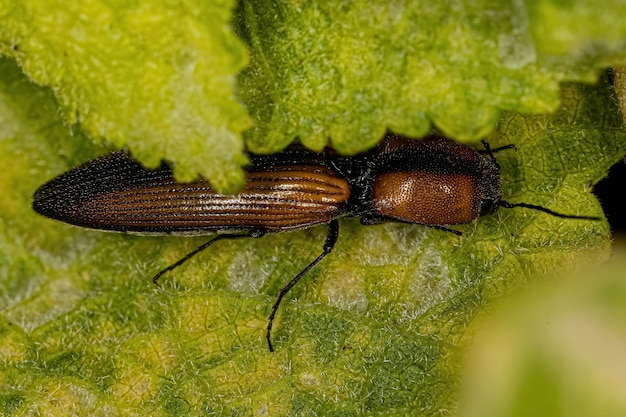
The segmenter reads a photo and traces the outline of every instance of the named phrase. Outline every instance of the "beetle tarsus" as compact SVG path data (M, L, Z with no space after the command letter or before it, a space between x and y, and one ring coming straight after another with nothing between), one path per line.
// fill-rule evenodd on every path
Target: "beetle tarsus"
M266 336L270 353L274 351L271 339L271 332L275 316L283 298L296 283L321 261L327 255L332 252L338 237L339 229L338 221L335 219L328 223L328 233L324 244L324 248L322 253L280 290L279 294L272 308L272 310L268 320L267 331Z

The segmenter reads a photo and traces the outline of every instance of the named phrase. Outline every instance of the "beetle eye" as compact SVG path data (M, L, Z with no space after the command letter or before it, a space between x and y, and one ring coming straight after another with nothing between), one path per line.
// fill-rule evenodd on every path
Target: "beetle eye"
M496 207L494 200L490 199L482 199L481 202L480 216L483 216L491 214L495 211Z

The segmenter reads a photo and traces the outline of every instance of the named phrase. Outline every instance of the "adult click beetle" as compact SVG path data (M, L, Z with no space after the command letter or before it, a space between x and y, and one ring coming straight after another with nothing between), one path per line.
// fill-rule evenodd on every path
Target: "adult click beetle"
M70 170L40 187L34 195L33 209L42 215L74 225L95 229L146 234L174 234L193 235L217 233L212 239L154 276L153 281L157 285L158 278L221 239L234 239L290 231L327 223L328 231L322 252L280 290L269 317L266 334L269 350L273 351L271 332L274 319L283 298L295 284L333 250L339 231L338 217L357 217L364 226L391 221L425 225L461 234L447 226L471 223L481 216L490 214L500 207L508 208L521 207L537 210L560 218L598 220L597 217L562 214L543 207L525 203L510 203L502 199L500 168L488 144L484 142L486 157L473 148L436 135L416 140L388 134L374 150L352 157L339 156L331 152L320 153L294 148L272 155L251 155L244 188L236 195L220 195L204 180L183 184L175 182L169 167L163 163L157 170L147 170L123 151L117 151Z

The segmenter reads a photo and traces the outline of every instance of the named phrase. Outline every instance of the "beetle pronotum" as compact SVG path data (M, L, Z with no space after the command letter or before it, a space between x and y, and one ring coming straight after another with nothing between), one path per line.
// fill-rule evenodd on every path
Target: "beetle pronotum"
M512 204L502 199L500 169L488 145L483 141L488 159L472 148L435 135L419 140L410 139L388 134L378 147L369 152L352 157L292 149L270 156L251 156L245 186L238 195L225 195L215 192L206 181L182 184L175 181L168 166L164 164L156 170L147 170L122 151L114 152L73 169L42 186L34 195L33 209L42 215L74 225L95 229L151 234L218 234L209 241L153 277L155 285L162 274L173 269L219 240L262 236L267 233L279 233L327 223L328 229L322 253L280 290L269 317L266 333L269 350L273 351L271 336L273 321L283 298L296 283L332 251L338 237L339 227L337 219L343 217L358 217L364 226L391 221L422 224L461 234L446 226L471 223L481 216L493 213L498 208L525 207L563 218L597 220L597 217L569 215L558 213L544 207L523 203Z

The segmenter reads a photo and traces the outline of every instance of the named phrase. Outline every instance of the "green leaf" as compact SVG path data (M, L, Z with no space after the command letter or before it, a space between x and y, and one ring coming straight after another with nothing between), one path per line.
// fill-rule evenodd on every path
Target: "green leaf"
M330 142L341 152L354 153L372 146L387 128L416 137L433 126L464 141L487 135L492 147L514 143L518 149L498 152L506 201L539 204L563 213L601 216L600 206L589 190L626 151L626 135L609 86L560 85L563 80L595 81L599 66L623 63L624 7L610 0L600 7L580 1L488 3L377 2L242 2L231 12L234 2L50 2L0 0L0 52L12 60L0 59L0 285L0 415L35 415L454 415L456 395L465 344L473 336L469 325L508 293L542 277L606 260L610 252L609 228L604 221L562 219L522 208L501 211L459 228L463 237L417 225L391 224L363 227L354 219L342 220L340 237L334 252L291 291L279 311L273 334L277 352L269 354L264 338L268 315L281 287L322 251L325 227L243 241L223 242L161 279L162 288L153 287L150 277L202 243L206 238L139 237L82 230L36 216L30 208L32 193L49 178L122 144L150 167L164 157L175 162L178 178L193 179L199 171L221 190L233 190L242 180L242 132L250 122L235 94L239 94L256 125L244 134L249 148L262 153L281 149L296 138L315 150ZM251 65L235 77L246 63L246 52L227 24L231 18L251 57Z
M239 14L239 30L250 46L251 62L241 76L242 96L255 119L255 126L246 133L247 144L253 151L270 152L282 149L296 137L307 146L319 150L330 141L337 150L350 154L366 150L380 140L386 129L414 137L424 136L433 125L446 135L462 141L474 141L491 132L503 111L542 113L554 111L559 104L559 83L565 80L596 81L599 69L625 61L616 53L623 51L626 39L626 8L621 2L604 2L602 6L586 1L497 2L489 1L456 2L408 1L382 2L361 1L345 2L268 2L244 1Z
M549 416L556 417L617 416L626 414L626 386L622 383L626 365L623 354L626 343L626 258L623 251L618 251L618 256L602 268L581 271L576 277L538 286L499 309L487 323L482 323L479 336L467 364L459 415L474 417L490 416L497 417Z
M234 191L243 184L243 172L241 168L248 161L241 153L243 149L241 132L250 126L249 118L235 97L235 75L247 63L247 55L241 42L234 35L228 25L234 1L177 3L168 1L128 2L98 0L86 2L42 1L17 1L1 0L0 5L0 53L14 58L24 72L34 82L51 88L66 122L71 125L79 122L81 129L94 139L104 139L118 147L128 146L134 156L148 166L157 167L164 156L176 162L175 174L181 181L191 181L201 172L219 189Z
M45 181L103 151L80 138L80 130L68 135L51 92L30 84L10 61L0 61L0 165L2 169L0 212L0 413L11 416L32 413L56 415L356 415L454 415L461 360L472 321L505 295L536 277L606 260L611 249L607 222L564 219L525 209L503 209L472 224L458 227L463 237L418 225L389 224L363 227L354 219L342 220L339 240L333 253L290 292L279 312L273 333L276 352L270 355L264 337L268 314L280 288L321 251L326 229L322 227L243 241L224 241L161 279L162 289L151 285L151 276L207 240L203 238L146 237L87 231L39 217L30 208L32 193ZM514 142L518 150L505 150L496 154L503 170L504 199L539 204L564 213L602 216L601 207L588 189L607 173L608 168L626 154L626 135L608 84L593 87L565 83L561 94L562 108L552 115L525 116L506 112L489 141L494 147Z
M162 0L145 3L98 0L71 3L36 0L0 0L0 53L15 60L32 82L51 88L67 125L78 125L87 138L129 148L135 157L152 168L163 158L174 162L177 179L185 181L204 175L219 191L234 192L243 184L244 143L250 151L265 153L279 151L296 139L318 151L328 144L349 155L375 146L387 129L413 137L424 136L433 126L446 135L464 141L474 141L492 132L503 110L537 114L555 111L559 104L559 84L564 81L596 82L599 68L625 64L626 21L624 5L618 0L603 1L602 8L587 0L526 2L514 1L433 2L421 0L332 2L328 1L238 1L214 1L192 0L181 3ZM247 44L248 54L227 23L232 19L235 30ZM250 54L251 62L241 74Z

